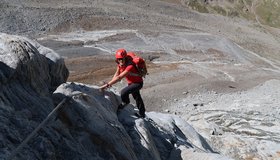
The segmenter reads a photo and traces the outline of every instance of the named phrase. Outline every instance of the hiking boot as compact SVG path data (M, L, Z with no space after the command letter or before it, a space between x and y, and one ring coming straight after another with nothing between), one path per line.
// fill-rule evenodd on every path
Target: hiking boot
M141 115L137 113L134 113L135 116L139 118L145 118L145 114Z
M119 104L117 111L118 110L120 110L124 108L127 104L123 103Z
M119 105L118 106L118 110L120 110L124 108L124 106L125 105L121 104Z
M118 109L124 109L124 107L128 104L122 103L118 106Z

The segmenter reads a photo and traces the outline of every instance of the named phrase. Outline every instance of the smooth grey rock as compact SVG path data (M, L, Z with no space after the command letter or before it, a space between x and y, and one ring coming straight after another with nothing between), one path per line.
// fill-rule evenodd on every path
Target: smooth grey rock
M133 105L129 105L120 112L117 112L117 107L120 102L120 97L111 91L102 92L95 86L86 85L77 83L65 82L68 75L68 71L60 57L50 49L45 48L36 42L23 37L15 36L4 34L0 34L0 84L1 88L0 93L0 159L5 159L17 150L16 149L35 128L40 125L43 120L50 117L49 121L36 133L24 147L15 154L15 159L76 159L85 160L92 159L105 160L109 159L114 160L142 160L153 159L157 160L180 159L186 159L193 156L197 159L227 159L227 158L215 153L205 140L186 122L178 117L167 114L162 114L153 112L147 113L147 118L141 119L134 116L135 108ZM48 114L65 98L67 99L59 110L52 115Z

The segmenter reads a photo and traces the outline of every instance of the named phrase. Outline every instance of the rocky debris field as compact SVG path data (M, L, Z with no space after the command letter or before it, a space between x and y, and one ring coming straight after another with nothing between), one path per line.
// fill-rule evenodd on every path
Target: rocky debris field
M195 12L189 9L179 1L174 0L158 1L123 1L97 0L89 2L60 1L59 3L31 1L22 2L16 1L7 1L1 2L2 9L1 20L1 32L24 34L35 39L41 44L52 49L63 57L70 74L67 81L72 81L98 85L110 79L115 70L114 51L119 48L125 48L129 51L134 51L146 59L148 66L149 74L145 79L142 95L148 111L166 112L180 116L188 122L220 153L236 159L278 159L280 151L279 136L279 98L280 60L280 30L251 21L235 17L224 17L220 15L206 14ZM126 83L122 82L110 89L117 93Z

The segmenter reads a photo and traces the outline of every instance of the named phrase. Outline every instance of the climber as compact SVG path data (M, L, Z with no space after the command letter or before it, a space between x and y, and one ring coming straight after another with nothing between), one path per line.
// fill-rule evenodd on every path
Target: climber
M137 72L139 72L136 66L128 55L125 49L118 49L116 52L115 56L117 65L117 69L112 79L107 83L101 86L100 89L103 90L110 87L114 84L121 80L121 79L125 77L127 81L128 85L124 88L121 91L121 98L122 102L123 103L118 106L118 110L123 109L126 105L130 103L129 94L133 94L132 95L136 102L136 105L139 110L139 114L135 114L143 119L145 116L145 108L140 92L140 90L143 86L143 80L142 76Z

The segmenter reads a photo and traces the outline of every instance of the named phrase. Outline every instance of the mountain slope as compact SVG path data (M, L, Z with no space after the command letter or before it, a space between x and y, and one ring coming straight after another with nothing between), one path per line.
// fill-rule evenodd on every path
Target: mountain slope
M211 13L200 13L191 9L179 0L97 0L93 1L85 0L78 1L68 0L35 1L1 0L0 31L8 33L19 34L34 37L43 45L51 48L63 57L70 74L68 81L76 81L91 84L100 84L110 79L114 73L116 66L113 55L116 49L125 47L128 51L134 51L147 59L150 74L145 79L145 84L141 92L148 111L170 112L183 118L191 124L206 138L208 143L218 151L235 159L279 159L279 106L279 89L280 43L280 30L264 24L259 16L246 12L255 11L265 1L209 1L206 7L219 5L218 9L229 7L225 16L218 14L210 8ZM51 124L56 123L64 124L49 129L48 135L63 135L62 143L60 137L51 142L60 148L52 148L45 135L36 140L35 149L46 145L51 150L43 156L51 157L55 155L69 158L83 155L90 156L97 150L102 152L102 157L106 157L107 153L113 151L112 156L134 157L134 153L129 151L129 156L118 148L111 147L112 137L99 139L101 133L96 133L88 124L83 125L86 129L91 128L84 134L72 129L70 124L74 123L81 127L80 122L84 120L90 121L106 117L116 123L100 123L107 127L120 126L116 119L114 104L107 112L102 105L95 103L97 96L107 103L107 98L114 102L114 99L99 93L95 86L72 83L66 83L56 95L57 101L51 97L45 97L50 93L43 89L35 90L44 93L39 96L41 104L47 101L48 107L39 108L37 112L44 114L39 120L36 112L23 111L34 128L65 95L72 95L72 91L84 94L71 101L78 105L66 104L72 107L65 111L66 115L61 117ZM153 151L148 156L155 158L169 156L163 151L169 150L175 141L179 143L183 136L177 128L178 124L175 117L171 116L172 123L168 123L167 127L172 129L169 141L164 140L147 146L145 140L139 139L140 135L132 126L135 122L131 119L121 132L127 129L132 132L125 139L133 138L137 141L119 144L123 146L140 146L138 150L145 151L147 147ZM178 150L175 146L169 154L175 157L189 159L196 157L187 145L180 145ZM162 128L149 125L151 121L137 121L137 129L148 135L149 133L164 134L150 129L162 130ZM10 133L6 140L11 142L10 148L17 145L32 129L22 132ZM33 70L34 66L21 68L37 73L47 72L46 75L53 74L43 78L49 86L49 81L56 82L55 74L60 77L60 73L48 73L48 69ZM24 106L36 106L40 104L31 101L34 96L29 96L24 102ZM23 93L9 86L2 93L8 94ZM32 95L36 93L23 81L20 86L25 88ZM81 143L86 145L93 141L97 145L92 148L84 149ZM111 90L119 91L126 83L118 83ZM78 113L90 114L89 118L81 119L79 115L72 117ZM59 80L47 90L52 91L63 81ZM124 111L125 115L131 116L133 111L131 106ZM37 83L37 77L32 76L32 83L41 86L46 83ZM22 122L26 127L28 123L21 118L12 121L13 123ZM66 129L68 124L71 129L67 132L59 132L61 128ZM13 70L4 67L3 76ZM99 148L100 144L104 144L106 151ZM98 116L87 113L95 110ZM164 148L162 152L157 151L157 147ZM3 149L7 155L11 150ZM166 117L160 113L154 116ZM141 126L148 126L149 132L145 129ZM83 135L97 135L83 138ZM161 119L152 118L158 123ZM83 149L77 151L76 145ZM208 156L207 152L198 154ZM21 137L16 140L9 137ZM102 113L109 113L110 118ZM143 142L145 148L138 144ZM203 5L205 1L197 1ZM189 127L185 125L180 130ZM4 99L6 105L9 100ZM76 112L72 113L73 107ZM61 69L65 67L56 66ZM16 100L20 102L21 97ZM242 9L245 3L246 7Z
M181 0L181 3L192 9L196 10L200 12L205 13L219 14L224 16L233 17L240 17L255 21L259 23L260 24L266 25L277 28L280 28L280 5L278 1L272 0L249 0L251 1L243 0L235 0L237 1L229 0Z
M0 117L1 131L0 146L1 150L0 159L11 159L15 158L22 159L102 159L124 160L169 159L180 159L186 156L198 159L229 159L214 152L210 145L185 121L177 116L157 113L147 113L147 119L140 119L134 116L134 106L128 106L117 114L117 107L120 102L120 97L110 91L101 92L96 86L87 85L69 82L64 84L68 76L68 71L64 64L64 61L54 51L44 47L32 40L18 36L14 36L0 33L0 51L1 55L0 60L1 67L0 71L1 79L0 83L1 87L0 96ZM17 149L24 141L26 137L33 134L34 131L36 136L31 137L21 149ZM51 111L55 111L55 106L62 106L57 113ZM49 117L49 121L44 121Z

